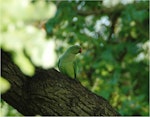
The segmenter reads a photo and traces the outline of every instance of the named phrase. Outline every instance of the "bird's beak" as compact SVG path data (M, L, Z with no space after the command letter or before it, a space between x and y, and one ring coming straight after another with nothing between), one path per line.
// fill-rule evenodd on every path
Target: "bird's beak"
M83 52L82 51L82 49L80 47L79 53Z

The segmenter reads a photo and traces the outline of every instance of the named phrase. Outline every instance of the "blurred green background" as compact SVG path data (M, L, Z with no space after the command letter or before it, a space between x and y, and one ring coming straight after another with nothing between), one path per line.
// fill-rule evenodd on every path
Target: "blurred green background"
M106 98L111 104L115 108L123 115L149 115L149 55L150 51L149 48L150 44L149 37L149 1L145 0L116 0L90 1L82 0L84 1L75 0L61 1L57 0L53 1L47 0L0 0L1 21L0 32L1 34L0 45L2 49L11 53L14 61L19 67L23 73L30 76L34 75L34 67L24 54L24 50L29 57L30 57L32 62L36 66L42 67L46 69L53 67L57 69L57 64L58 58L70 45L79 44L81 45L83 50L82 54L78 55L78 65L79 69L78 78L83 85L93 92ZM22 115L2 100L1 99L1 116ZM9 83L2 78L0 81L1 85L1 92L4 93L11 87Z

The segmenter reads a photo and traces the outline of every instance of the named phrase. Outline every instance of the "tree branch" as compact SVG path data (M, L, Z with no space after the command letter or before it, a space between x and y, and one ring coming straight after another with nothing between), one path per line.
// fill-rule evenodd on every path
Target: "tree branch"
M107 100L104 99L104 98L93 93L81 85L81 83L62 74L54 69L45 70L41 69L37 69L35 75L32 77L25 76L19 69L12 61L10 55L5 52L2 51L2 76L6 79L11 83L11 88L9 91L2 95L2 99L3 99L9 104L15 108L21 113L24 115L71 115L69 116L86 115L88 116L93 115L101 115L105 116L114 115L121 115L113 109L110 105Z
M129 4L125 5L121 4L119 4L113 7L108 8L108 7L101 6L101 8L97 9L99 8L97 8L93 10L78 10L76 7L75 9L78 15L85 16L92 15L96 15L105 14L110 15L117 11L120 12L124 10L127 6L127 5L131 5ZM132 4L137 10L144 9L148 9L149 11L149 7L148 2L139 1L135 1L134 4Z

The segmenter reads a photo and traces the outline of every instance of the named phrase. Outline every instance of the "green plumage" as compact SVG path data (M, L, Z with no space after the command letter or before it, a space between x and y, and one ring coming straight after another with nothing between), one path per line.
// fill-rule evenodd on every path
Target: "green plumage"
M72 78L76 78L77 73L77 69L76 56L78 53L81 53L81 47L77 45L73 45L75 46L72 46L66 50L66 51L60 58L58 63L58 67L61 73L65 74L70 77Z

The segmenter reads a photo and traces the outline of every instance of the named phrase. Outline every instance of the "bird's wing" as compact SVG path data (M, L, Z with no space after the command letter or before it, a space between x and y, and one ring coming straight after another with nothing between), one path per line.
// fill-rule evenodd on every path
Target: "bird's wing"
M58 67L60 70L60 58L58 61Z

